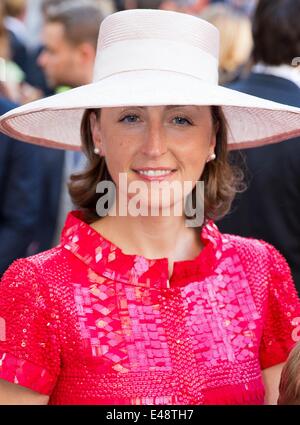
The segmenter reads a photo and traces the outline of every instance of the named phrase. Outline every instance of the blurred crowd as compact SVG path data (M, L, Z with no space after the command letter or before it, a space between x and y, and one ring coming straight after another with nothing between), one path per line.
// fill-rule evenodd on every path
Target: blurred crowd
M104 18L115 11L133 8L159 8L193 14L207 20L218 28L221 36L219 77L221 84L259 96L300 107L300 69L291 65L292 59L300 55L299 0L226 0L222 1L194 0L1 0L0 7L0 115L18 105L91 82L97 43L99 25ZM19 142L0 134L0 192L1 196L0 217L0 276L14 259L46 250L59 242L59 237L66 215L73 207L67 191L68 176L84 167L85 159L81 153L46 148ZM292 141L280 149L276 146L257 149L233 155L232 161L243 161L250 189L240 196L228 219L220 224L221 230L264 239L275 245L289 261L297 286L300 291L300 226L299 222L300 188L300 141ZM276 178L272 173L275 169L283 177L288 170L290 180L287 186L278 189ZM259 198L257 194L263 189L264 193L256 212L253 208ZM290 209L288 213L281 215L272 208ZM277 216L273 221L269 214ZM262 211L266 202L265 216Z
M78 7L95 7L101 14L101 19L114 11L132 8L158 8L196 14L212 23L220 29L223 42L221 46L220 61L220 77L222 81L227 82L237 77L248 60L252 47L250 18L255 5L255 1L230 0L226 1L192 0L58 0L2 0L0 6L0 57L5 60L1 67L5 75L1 82L1 94L15 102L21 104L34 100L53 93L60 87L74 86L67 80L73 76L62 68L66 65L67 45L64 50L59 39L54 38L60 33L53 23L49 25L52 15L58 15L66 10ZM79 34L86 31L84 17L77 22ZM90 38L96 37L97 31L91 31ZM87 71L86 83L92 76ZM72 34L68 44L76 44L72 39ZM76 56L76 48L69 54ZM76 71L72 67L72 73ZM61 65L60 61L66 62Z

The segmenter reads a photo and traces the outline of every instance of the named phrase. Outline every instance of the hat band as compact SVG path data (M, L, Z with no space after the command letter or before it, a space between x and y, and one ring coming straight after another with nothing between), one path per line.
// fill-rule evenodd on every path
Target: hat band
M158 45L157 40L147 39L141 40L133 40L117 42L99 52L96 59L93 82L96 82L112 75L129 71L147 70L166 71L172 71L178 73L184 73L213 84L218 84L218 60L212 55L199 48L185 44L185 43L162 40Z

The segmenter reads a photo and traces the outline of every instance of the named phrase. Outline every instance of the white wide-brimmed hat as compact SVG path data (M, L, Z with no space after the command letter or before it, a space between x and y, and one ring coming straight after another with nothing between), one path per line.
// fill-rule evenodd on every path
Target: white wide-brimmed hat
M300 135L300 108L295 108L241 93L218 85L219 32L215 27L202 19L187 14L158 10L128 10L111 14L101 24L96 57L93 82L57 95L26 104L3 115L0 120L0 130L18 139L42 145L70 149L80 149L80 127L83 114L86 109L93 108L128 106L191 105L221 105L229 126L229 149L251 147L275 142Z

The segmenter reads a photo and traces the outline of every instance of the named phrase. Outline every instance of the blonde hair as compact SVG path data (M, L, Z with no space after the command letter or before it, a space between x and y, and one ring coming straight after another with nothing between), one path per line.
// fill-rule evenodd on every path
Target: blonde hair
M220 70L226 72L233 72L248 61L251 53L253 42L252 43L251 24L250 20L247 16L233 10L229 5L217 4L212 4L205 8L200 17L217 27L220 32L220 49L219 62Z
M282 371L280 383L279 388L279 394L278 405L300 405L300 340L290 353L286 363Z

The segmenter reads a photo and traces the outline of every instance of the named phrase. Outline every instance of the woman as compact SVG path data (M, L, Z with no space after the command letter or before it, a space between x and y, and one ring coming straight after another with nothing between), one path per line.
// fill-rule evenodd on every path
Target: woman
M213 221L228 211L237 180L227 162L227 141L231 147L258 145L278 141L285 134L300 134L299 110L232 91L217 85L218 33L213 26L195 17L174 12L150 10L133 10L114 14L104 20L101 29L93 83L22 107L1 118L1 129L28 142L78 149L80 145L80 125L84 150L89 160L89 168L80 175L71 177L70 191L79 209L68 216L60 245L52 250L14 263L7 271L1 283L0 314L2 318L0 399L2 403L105 404L250 404L276 403L281 369L294 342L291 336L295 317L300 316L300 307L286 262L275 249L264 242L220 234ZM204 194L197 182L204 179ZM204 223L201 217L202 199L204 203Z

